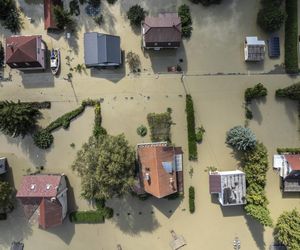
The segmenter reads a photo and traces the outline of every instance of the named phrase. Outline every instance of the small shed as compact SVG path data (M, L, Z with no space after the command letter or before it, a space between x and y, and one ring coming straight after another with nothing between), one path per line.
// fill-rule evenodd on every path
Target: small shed
M121 37L117 36L105 34L94 32L88 32L84 34L84 58L86 67L94 67L117 66L121 65L121 57L120 38Z
M8 168L7 160L6 157L0 157L0 174L3 174L7 172Z
M256 62L263 61L265 56L265 42L262 40L258 40L258 38L256 37L252 37L247 37L246 38L244 42L244 47L245 61L251 61Z

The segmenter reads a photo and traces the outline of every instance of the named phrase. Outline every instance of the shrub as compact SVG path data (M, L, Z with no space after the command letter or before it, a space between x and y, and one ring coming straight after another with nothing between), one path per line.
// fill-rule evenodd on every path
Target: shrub
M248 128L247 128L240 126L235 126L227 132L226 143L235 149L241 151L245 151L250 150L254 148L256 144L256 138L253 132Z
M246 118L250 120L253 119L253 114L251 110L246 106L245 110L245 114Z
M146 136L147 132L147 128L143 125L140 125L137 129L137 134L142 137Z
M189 189L189 209L190 213L194 213L195 211L195 190L193 186L190 186Z
M252 216L255 219L259 221L262 225L272 227L273 224L272 219L271 219L269 210L265 207L263 206L251 204L247 204L245 207L245 210L247 214Z
M44 130L39 131L33 136L34 144L38 147L42 149L46 149L49 148L52 144L54 139L52 134L47 130L44 129Z
M95 108L94 111L95 115L94 122L93 135L97 138L102 135L106 135L107 133L107 132L102 126L102 121L101 108L100 103L96 103L98 104L95 104Z
M284 97L288 98L292 100L296 100L300 101L300 82L299 82L285 88L276 90L276 97Z
M280 7L282 4L283 0L261 0L261 5L262 3L263 7L271 7L269 6L274 7Z
M78 0L73 0L69 2L69 4L70 14L73 15L75 14L76 16L80 15L80 10Z
M140 5L136 4L129 9L127 13L127 16L130 21L130 23L132 26L136 26L140 25L143 20L144 20L146 13L145 11Z
M114 213L114 212L113 208L108 207L104 207L101 212L103 214L104 218L109 219L113 217Z
M293 154L300 154L300 148L277 148L277 152L280 154L288 153Z
M57 27L62 30L66 30L75 31L76 24L72 17L72 14L69 12L63 9L63 7L59 5L55 5L53 9L54 16L57 24Z
M187 122L188 142L188 146L189 160L197 160L197 146L196 141L195 124L194 109L193 105L193 101L191 95L186 95L186 106Z
M192 21L189 7L185 4L179 6L178 10L178 14L181 20L182 26L182 37L186 38L190 38L192 31L192 26L191 28L192 22Z
M100 6L101 2L101 0L88 0L88 4L89 4L95 8L98 8Z
M203 126L199 127L196 129L196 141L197 143L201 143L202 142L204 133L205 133L205 128L204 130Z
M250 102L253 99L267 96L267 90L264 86L263 84L259 83L254 86L255 87L249 88L247 88L245 92L244 97L246 102Z
M258 24L264 31L269 32L271 33L279 30L283 24L285 19L285 14L280 8L271 6L273 7L267 7L262 9L258 12L257 21Z
M129 67L132 72L137 72L141 64L139 56L135 53L134 53L131 51L127 53L126 58L126 62L128 63Z
M7 214L5 213L0 213L0 220L6 220L7 218Z
M287 0L289 1L285 1L287 17L285 23L285 66L286 72L290 74L294 74L299 72L298 61L298 11L297 13L298 8L298 4L297 0Z
M104 223L104 216L101 212L97 211L73 211L75 212L71 212L69 216L70 221L76 223Z

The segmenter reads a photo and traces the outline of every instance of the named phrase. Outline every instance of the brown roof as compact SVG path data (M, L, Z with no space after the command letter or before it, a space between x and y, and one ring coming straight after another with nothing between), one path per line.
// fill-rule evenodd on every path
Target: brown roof
M293 155L285 155L285 157L288 162L290 166L293 170L300 170L300 154L297 154Z
M57 193L57 190L61 180L61 176L59 175L30 175L26 176L23 176L21 184L16 196L19 198L24 197L30 198L45 197L51 198L52 197L56 197Z
M209 189L210 193L221 193L221 176L218 174L217 174L211 173L213 174L209 174Z
M5 59L6 63L10 63L29 62L36 62L37 60L37 39L41 36L13 36L6 38L6 40Z
M143 23L143 26L145 30L145 34L144 36L146 44L148 42L180 42L181 40L181 21L177 13L164 13L166 14L161 14L160 13L158 17L149 17L148 15Z
M57 28L55 18L53 12L53 7L56 5L60 5L62 4L61 0L44 0L44 28L47 29L55 29Z
M62 207L58 200L51 201L50 199L44 198L43 198L40 205L40 209L39 224L42 228L46 229L47 228L56 226L62 224Z
M175 155L175 148L166 146L159 146L147 146L138 148L138 155L141 167L141 180L143 183L145 191L159 198L165 197L166 196L177 192L177 181L175 165L174 161ZM169 173L167 169L166 165L172 166L173 171ZM149 176L149 180L147 180L147 176ZM165 166L164 168L163 163Z

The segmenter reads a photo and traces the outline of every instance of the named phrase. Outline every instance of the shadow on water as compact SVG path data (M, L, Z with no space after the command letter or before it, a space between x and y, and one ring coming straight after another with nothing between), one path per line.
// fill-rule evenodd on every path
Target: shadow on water
M249 103L249 107L253 114L253 120L257 121L259 125L260 124L261 124L263 120L263 117L261 112L259 108L260 103L266 103L266 98L265 97L261 98L252 100L250 104Z
M114 215L113 219L112 219L115 223L124 233L133 235L134 234L138 234L141 232L150 232L154 230L160 226L160 225L155 217L155 212L154 212L151 199L143 201L139 200L137 197L133 197L129 195L122 198L116 198L108 201L107 206L114 208Z
M56 235L67 244L69 244L71 241L75 233L75 224L70 222L68 216L68 214L64 220L63 224L56 227L45 230L48 232Z
M286 113L291 123L294 124L298 122L298 102L293 100L290 100L287 98L274 97L276 98L276 101L280 102L284 105Z

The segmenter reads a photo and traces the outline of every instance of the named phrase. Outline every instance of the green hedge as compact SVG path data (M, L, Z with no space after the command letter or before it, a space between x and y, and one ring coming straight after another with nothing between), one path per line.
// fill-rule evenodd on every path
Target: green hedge
M189 160L197 160L198 155L197 152L196 132L195 131L195 121L194 112L193 101L191 95L186 95L186 106L187 122L188 142L188 146Z
M276 90L276 94L275 92L276 97L283 97L288 98L292 100L296 100L300 101L300 82L299 82L285 88Z
M190 186L189 189L189 209L190 213L194 213L195 211L195 190L193 186Z
M291 74L295 74L299 72L298 61L298 12L297 14L298 9L298 5L297 0L287 0L286 2L285 0L287 17L285 23L285 68L287 73Z
M181 20L182 28L182 37L186 38L190 38L192 33L192 22L190 10L189 6L185 4L181 5L180 5L178 9L178 14Z
M280 154L288 153L295 154L300 154L300 148L277 148L277 152Z
M104 216L101 212L97 211L73 211L75 212L71 212L69 216L70 221L76 223L104 223L105 219L104 220Z

